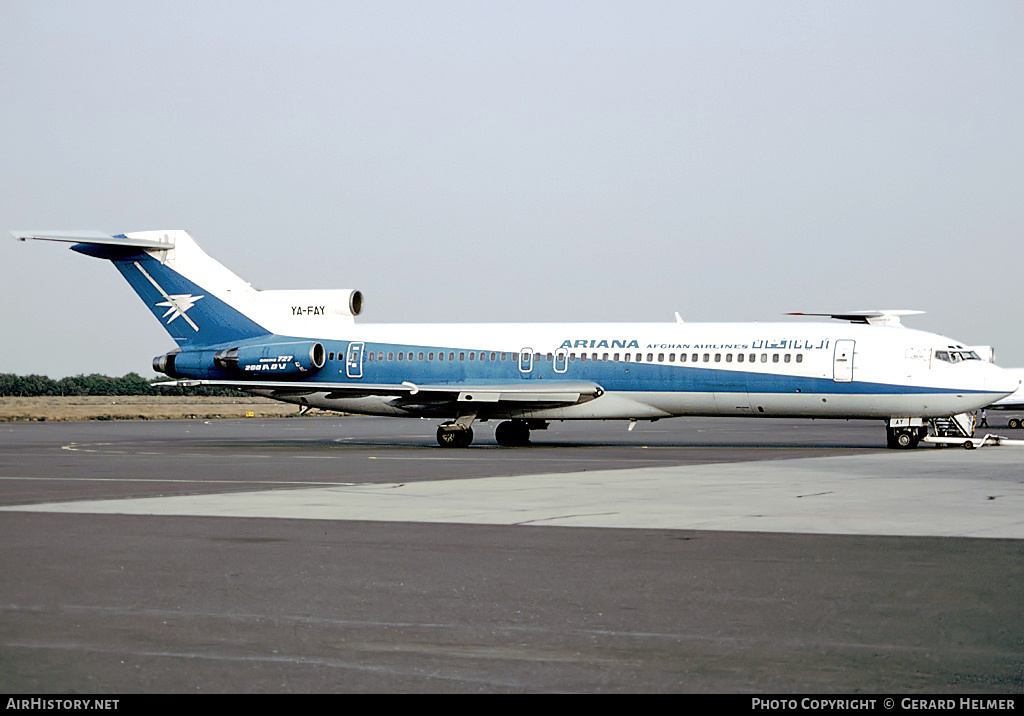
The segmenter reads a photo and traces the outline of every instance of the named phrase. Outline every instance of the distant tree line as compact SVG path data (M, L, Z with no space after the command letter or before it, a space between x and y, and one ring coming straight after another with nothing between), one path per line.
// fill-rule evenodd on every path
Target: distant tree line
M153 385L158 382L165 381L167 377L159 377L148 380L136 373L130 373L120 378L97 374L72 376L54 380L46 376L36 375L21 376L13 374L0 374L0 397L75 396L116 396L120 395L187 396L244 396L242 392L226 388L211 386L199 386L187 388Z

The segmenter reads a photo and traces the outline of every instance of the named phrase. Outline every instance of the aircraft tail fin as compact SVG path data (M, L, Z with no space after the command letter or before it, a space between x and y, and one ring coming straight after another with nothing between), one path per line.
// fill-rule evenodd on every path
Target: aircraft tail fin
M258 291L204 252L184 230L165 230L114 235L91 231L45 231L11 232L20 240L34 239L72 243L72 251L111 261L182 349L238 341L265 335L270 332L255 319Z

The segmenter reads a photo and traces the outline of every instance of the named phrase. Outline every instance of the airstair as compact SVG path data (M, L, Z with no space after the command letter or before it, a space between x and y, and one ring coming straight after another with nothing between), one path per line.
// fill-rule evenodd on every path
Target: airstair
M963 413L961 414L938 418L934 418L930 420L934 437L943 438L973 438L975 431L976 419L974 415L970 413Z
M925 437L922 441L943 447L947 445L959 445L967 449L986 446L999 445L1011 445L1024 446L1024 441L1018 440L1011 440L997 435L987 434L983 437L975 437L976 417L971 413L963 413L958 415L929 419L932 434Z

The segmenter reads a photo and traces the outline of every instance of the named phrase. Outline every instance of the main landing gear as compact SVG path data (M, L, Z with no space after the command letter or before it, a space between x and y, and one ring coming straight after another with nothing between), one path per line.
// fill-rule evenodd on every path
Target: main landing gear
M503 421L495 428L495 438L499 445L505 447L516 447L525 446L530 444L530 427L526 421L519 420Z
M530 434L532 429L547 429L547 423L542 420L531 420L515 419L501 422L495 429L495 439L500 446L507 447L522 447L530 444ZM437 430L437 442L441 447L454 448L465 448L471 444L474 436L471 426L474 416L463 416L456 420L441 424Z
M441 447L454 448L461 448L468 447L471 443L474 436L472 428L468 426L463 426L453 422L441 424L437 430L436 440Z

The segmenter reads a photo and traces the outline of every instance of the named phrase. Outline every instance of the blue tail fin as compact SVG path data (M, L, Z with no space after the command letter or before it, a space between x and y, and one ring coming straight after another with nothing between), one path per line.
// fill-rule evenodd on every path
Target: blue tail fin
M258 292L203 251L185 231L154 231L115 236L93 232L14 232L17 238L72 242L74 251L111 261L182 349L210 346L267 335L269 331L248 315Z

